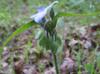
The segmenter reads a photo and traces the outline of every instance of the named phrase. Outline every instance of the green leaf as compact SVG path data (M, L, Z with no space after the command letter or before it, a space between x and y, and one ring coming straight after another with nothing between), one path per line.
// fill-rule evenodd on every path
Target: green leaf
M25 31L34 25L35 25L37 24L33 21L31 21L23 25L14 32L13 31L12 35L9 36L5 42L4 40L3 46L6 46L8 43L10 41L16 36Z
M85 64L85 68L90 74L94 74L94 64L90 63L86 63L88 64Z
M39 45L42 47L47 49L48 50L52 49L55 54L56 52L59 46L60 48L61 44L61 40L59 36L56 36L56 40L51 39L53 38L48 38L44 32L42 32L40 39L37 41L39 41Z
M1 54L3 54L2 53L3 49L3 48L4 47L0 47L0 54ZM2 55L0 55L0 60L1 58L1 56Z
M87 13L68 13L64 12L60 12L55 16L55 20L56 19L60 17L69 16L95 16L100 15L100 12Z
M51 8L50 12L50 16L53 20L55 14L53 8Z

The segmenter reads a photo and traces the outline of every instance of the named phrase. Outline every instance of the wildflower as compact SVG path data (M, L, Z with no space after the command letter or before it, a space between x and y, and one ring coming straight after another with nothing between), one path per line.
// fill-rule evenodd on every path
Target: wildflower
M41 23L43 19L51 9L53 6L54 5L57 3L58 3L58 1L54 1L54 2L45 8L43 8L43 7L38 9L38 13L35 14L30 17L32 19L37 23Z

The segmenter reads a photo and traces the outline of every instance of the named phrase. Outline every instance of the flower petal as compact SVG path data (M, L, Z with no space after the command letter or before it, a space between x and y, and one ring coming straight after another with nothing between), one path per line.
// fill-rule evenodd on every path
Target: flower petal
M40 7L36 9L38 10L36 11L41 12L45 10L45 7Z
M36 14L31 16L30 18L34 20L36 21L34 22L40 23L45 16L46 14L47 13L43 11L41 12L40 12Z
M33 15L30 17L32 19L36 21L34 22L40 23L42 20L46 15L53 6L54 4L58 3L58 1L54 1L54 2L45 8L40 8L38 9L38 13Z

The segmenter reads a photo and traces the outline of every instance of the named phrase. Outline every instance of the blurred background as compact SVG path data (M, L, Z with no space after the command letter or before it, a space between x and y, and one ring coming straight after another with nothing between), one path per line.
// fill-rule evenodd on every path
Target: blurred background
M46 6L52 2L56 0L0 0L0 41L2 41L1 38L3 35L3 38L6 37L14 31L17 29L15 28L17 28L24 23L26 23L29 19L29 18L32 14L36 13L36 9L41 6ZM59 2L59 4L55 7L55 11L57 12L62 11L72 13L72 12L75 13L86 13L99 12L100 10L100 0L58 0ZM88 25L92 23L99 23L99 21L100 15L96 16L86 16L82 17L84 16L74 17L68 17L64 18L64 21L68 23L69 22L70 22L83 25Z
M37 8L41 6L46 6L52 2L56 0L0 0L0 27L6 27L7 31L8 30L15 25L18 26L22 24L23 23L27 22L29 18L29 16L35 13ZM58 0L59 2L58 6L56 6L56 11L72 12L77 13L86 13L99 12L100 10L100 0ZM97 16L81 17L71 17L73 18L68 17L70 21L72 21L79 22L83 24L85 23L85 24L92 20L93 23L93 21L95 22L99 21L97 20L100 16L99 15Z
M93 16L75 16L63 17L58 20L57 24L57 30L60 35L60 36L64 37L64 39L66 42L67 43L72 40L72 44L73 43L74 36L75 38L77 40L83 41L79 37L81 36L79 33L78 37L73 35L75 31L75 35L79 32L79 29L81 29L85 27L85 33L88 33L89 31L89 34L92 33L94 34L94 26L92 25L97 25L96 28L99 26L100 28L100 24L98 25L96 24L100 23L100 16L98 13L100 13L100 0L58 0L59 2L60 3L55 6L54 5L54 10L56 13L61 12L81 14L89 14L94 13L95 15ZM22 25L30 21L30 16L36 13L37 13L37 8L42 6L46 7L47 6L55 0L0 0L0 46L2 46L2 44L8 37L9 36L17 29ZM37 43L37 42L34 37L34 34L37 34L38 29L34 30L35 29L34 27L26 31L15 38L9 43L8 47L4 47L3 50L4 51L3 53L0 51L1 54L5 56L1 58L3 60L0 60L1 63L0 64L1 70L4 70L5 73L6 71L6 70L5 66L10 66L9 69L13 68L9 65L12 65L13 60L16 63L16 59L12 60L13 57L17 57L15 55L19 56L22 58L24 57L25 59L24 58L26 64L25 69L28 61L29 63L31 58L31 62L35 62L32 60L36 59L35 61L36 63L38 59L39 61L39 67L42 73L42 71L41 67L44 71L44 64L42 67L41 63L41 60L45 61L45 58L48 59L48 54L46 51L42 51L42 50L43 49L36 45ZM98 45L99 48L98 49L96 53L95 52L95 50L93 50L93 55L91 52L89 56L84 56L87 58L89 58L88 61L91 62L95 63L95 57L93 60L94 55L99 53L98 52L98 51L100 52L100 31L97 36L99 36L91 39L91 40L94 39ZM60 57L60 64L62 60L62 55L63 47L63 43L62 46L59 51L60 55L57 57ZM76 53L79 54L75 57L74 58L82 59L83 62L82 66L83 64L84 66L84 57L83 59L81 58L80 53ZM35 50L35 55L37 56L33 57L34 55L33 50ZM93 49L97 49L97 47L93 48L91 44L91 48ZM84 31L84 30L81 30L83 31L80 31L83 35ZM8 70L6 74L11 74ZM90 64L88 70L91 66L90 65L93 65L94 67L94 64ZM2 69L2 65L1 67L2 64L4 67L4 69ZM5 65L5 60L5 58L7 62ZM86 55L87 53L87 51L84 52ZM18 68L20 65L20 63L19 63L18 64ZM91 25L93 26L88 28L88 26L91 26ZM87 42L87 47L89 42ZM81 61L79 59L79 64ZM68 48L69 49L74 49L72 48ZM70 51L67 52L70 54ZM87 38L91 38L91 35L90 37ZM85 40L84 37L83 40ZM63 48L67 48L67 47L65 47ZM83 49L82 54L83 52L84 50ZM20 61L22 62L23 62L22 60ZM96 15L97 13L98 15ZM92 27L93 29L91 29ZM79 50L78 52L80 52ZM10 56L9 54L10 52ZM100 57L100 53L99 54ZM10 61L9 59L10 57ZM19 62L19 60L17 60L18 61ZM29 74L28 72L27 74ZM85 35L84 36L85 38ZM69 40L66 40L67 39ZM35 46L35 49L34 48ZM83 54L82 55L83 57ZM43 59L40 59L41 58ZM86 61L87 63L87 60ZM100 66L100 63L99 64ZM29 65L30 67L30 64ZM87 66L88 68L88 65Z

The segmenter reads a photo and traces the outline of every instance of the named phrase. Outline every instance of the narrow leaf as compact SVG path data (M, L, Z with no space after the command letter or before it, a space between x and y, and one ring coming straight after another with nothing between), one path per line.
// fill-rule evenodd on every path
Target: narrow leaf
M31 21L23 25L14 32L13 31L12 35L9 36L5 42L4 40L3 46L6 46L8 43L10 41L16 36L28 29L34 25L35 25L37 24L33 21Z
M55 17L55 19L60 17L69 16L95 16L100 15L100 12L87 13L69 13L63 12L59 12Z

